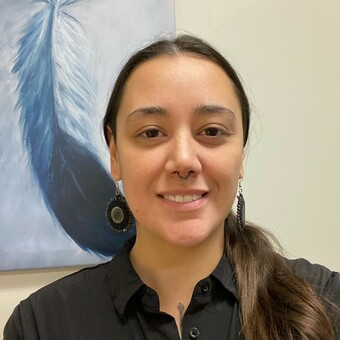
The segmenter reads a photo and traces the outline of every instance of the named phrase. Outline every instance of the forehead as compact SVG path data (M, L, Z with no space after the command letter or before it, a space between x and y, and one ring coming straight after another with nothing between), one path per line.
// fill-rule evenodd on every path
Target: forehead
M176 78L176 81L182 79L183 81L196 80L201 82L209 78L213 78L221 80L231 85L232 85L231 81L223 69L218 65L212 61L194 54L180 54L176 55L168 55L156 57L141 64L134 70L127 81L127 85L138 78L138 82L142 80L146 82L150 81L161 80L170 82Z
M181 54L172 56L159 56L143 63L134 70L125 84L121 107L124 112L127 106L142 105L155 105L175 107L184 106L195 106L209 104L225 105L235 112L239 110L239 102L232 83L223 69L218 65L211 61L195 55L189 54Z

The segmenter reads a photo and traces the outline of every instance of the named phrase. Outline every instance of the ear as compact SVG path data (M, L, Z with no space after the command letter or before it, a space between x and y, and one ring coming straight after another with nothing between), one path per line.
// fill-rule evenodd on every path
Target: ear
M117 181L121 179L121 174L119 157L118 154L116 144L113 133L110 127L108 125L107 128L107 133L109 145L110 157L110 168L112 177Z

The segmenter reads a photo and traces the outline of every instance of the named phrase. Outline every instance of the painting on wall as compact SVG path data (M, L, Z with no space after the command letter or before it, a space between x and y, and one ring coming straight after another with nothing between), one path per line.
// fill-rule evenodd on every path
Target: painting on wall
M105 213L108 203L115 194L115 185L109 173L109 156L101 131L101 123L116 74L126 58L137 49L158 37L172 35L174 30L174 0L5 0L0 0L0 94L0 219L0 270L11 270L91 264L102 262L112 257L124 241L135 233L134 226L125 233L117 233L109 227Z

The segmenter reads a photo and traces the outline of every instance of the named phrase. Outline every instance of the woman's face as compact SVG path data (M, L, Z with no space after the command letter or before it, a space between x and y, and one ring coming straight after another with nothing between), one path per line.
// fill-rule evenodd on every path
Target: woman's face
M242 163L244 154L241 109L231 81L222 69L211 61L187 54L187 55L157 57L144 63L135 69L126 83L123 96L117 118L117 130L116 143L110 137L111 173L116 180L122 179L125 196L137 223L137 233L177 246L196 246L217 234L223 236L223 223L231 209L237 190L239 179L244 176ZM177 174L184 176L190 172L189 179L183 180Z

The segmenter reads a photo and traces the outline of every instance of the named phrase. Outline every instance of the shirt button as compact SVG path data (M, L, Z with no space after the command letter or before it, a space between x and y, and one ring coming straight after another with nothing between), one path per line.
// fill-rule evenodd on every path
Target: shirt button
M209 282L206 282L206 281L202 283L201 288L202 293L207 293L209 291L210 287L210 286Z
M194 327L190 329L189 334L190 338L192 339L196 339L198 338L200 333L197 327Z

